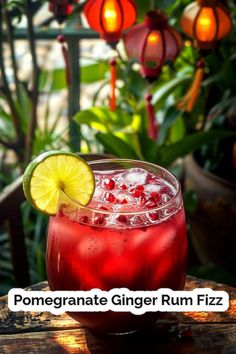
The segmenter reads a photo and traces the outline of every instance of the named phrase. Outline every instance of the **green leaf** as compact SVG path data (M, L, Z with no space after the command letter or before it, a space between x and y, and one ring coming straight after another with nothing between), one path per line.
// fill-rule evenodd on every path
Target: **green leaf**
M166 138L167 134L168 131L171 126L173 126L174 123L180 115L181 113L173 106L171 106L167 111L163 122L160 127L159 134L159 144L163 144Z
M67 87L65 72L65 69L63 68L59 68L51 71L47 70L43 70L40 74L39 87L40 91L44 91L45 90L47 86L50 86L50 91L57 91L63 89Z
M143 157L140 142L137 133L133 132L130 133L118 131L114 133L114 135L122 140L130 146L136 153L139 159L143 160Z
M155 0L155 6L158 8L160 8L164 10L169 7L173 5L176 1L177 0Z
M138 134L140 145L142 150L142 154L144 158L144 160L151 162L158 163L157 156L158 146L156 142L148 137L146 133L140 133Z
M157 153L157 157L162 165L167 166L174 162L177 158L182 157L194 151L202 146L202 145L209 144L216 140L220 140L224 138L236 135L236 133L232 133L231 131L224 131L212 130L207 132L201 132L186 136L185 138L178 142L167 146L162 146L158 148Z
M156 105L160 105L162 101L166 99L169 95L177 89L183 84L191 81L192 77L191 75L187 75L185 76L180 76L169 81L165 84L160 87L153 95L153 104Z
M81 79L81 83L86 84L94 83L95 82L105 79L105 75L108 70L109 70L109 66L108 63L100 61L100 62L94 64L83 66L80 69Z
M184 137L186 130L183 119L180 115L175 121L170 130L170 141L173 143L175 143L179 141Z
M17 83L19 84L20 91L19 89L20 96L19 101L17 100L15 100L15 106L20 116L21 121L21 125L23 132L27 132L29 122L29 118L31 110L32 103L30 99L27 91L25 87L21 83Z
M137 7L138 20L143 21L144 17L147 11L148 12L150 9L151 1L136 0L135 2Z
M107 152L121 158L139 159L136 153L129 145L119 138L118 137L111 134L101 133L97 133L96 136L97 140L102 144Z
M67 87L65 71L65 68L59 68L52 71L45 70L41 72L40 78L40 82L39 86L41 91L43 91L47 85L50 80L50 85L51 91L57 91L63 89ZM88 65L80 67L80 82L86 84L93 83L105 79L105 73L108 71L109 67L107 63L100 61L99 63L95 63ZM49 78L52 77L52 80Z
M196 192L192 190L186 190L183 195L184 200L184 204L186 212L189 213L196 211L198 204L198 197Z
M15 137L15 133L11 118L11 117L0 105L0 136L5 139L8 140L10 140Z
M102 132L106 132L110 131L119 130L122 128L126 127L132 123L133 117L125 111L118 109L117 108L115 112L111 112L108 107L92 107L92 108L78 112L74 117L74 120L79 124L86 124L91 127Z

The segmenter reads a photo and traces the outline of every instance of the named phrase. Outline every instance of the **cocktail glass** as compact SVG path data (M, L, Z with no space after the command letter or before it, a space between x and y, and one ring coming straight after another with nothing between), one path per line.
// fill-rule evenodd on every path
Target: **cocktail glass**
M185 218L180 185L176 178L168 170L150 163L130 160L116 159L89 162L90 166L94 172L97 185L93 199L88 206L80 206L68 196L63 193L57 215L50 218L47 248L47 272L49 285L51 290L89 290L95 288L103 290L109 290L113 288L127 288L131 290L157 290L161 288L169 288L175 290L182 290L185 285L187 244ZM137 315L127 312L109 312L86 312L70 313L68 314L92 330L108 333L124 333L140 329L158 318L158 313L149 312L143 315Z

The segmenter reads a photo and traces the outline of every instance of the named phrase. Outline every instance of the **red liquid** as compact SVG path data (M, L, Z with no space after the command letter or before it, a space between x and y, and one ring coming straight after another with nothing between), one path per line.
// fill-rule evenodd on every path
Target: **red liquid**
M156 290L160 288L170 288L174 290L183 289L185 283L187 246L185 220L183 208L181 208L167 219L156 224L140 227L125 227L121 228L86 225L77 221L73 221L67 216L61 213L51 218L49 227L47 257L47 270L49 285L52 290L89 290L96 287L105 290L124 287L133 290ZM107 332L124 332L138 329L159 315L148 313L141 316L136 316L130 313L119 313L110 311L105 313L70 313L70 315L92 329ZM121 223L125 221L121 217Z

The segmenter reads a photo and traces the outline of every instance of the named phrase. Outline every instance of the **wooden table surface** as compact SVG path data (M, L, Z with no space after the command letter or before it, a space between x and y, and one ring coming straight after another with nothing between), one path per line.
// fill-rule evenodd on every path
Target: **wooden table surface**
M205 354L220 353L236 354L236 289L226 285L187 276L186 290L191 290L198 287L207 287L216 290L226 290L230 296L230 307L228 311L223 313L204 312L186 313L165 313L152 329L128 335L118 336L94 335L85 329L67 315L55 316L49 313L17 312L8 311L7 296L0 298L0 354L65 353L127 354L155 354L160 353L169 354ZM35 290L48 290L47 283L43 282L26 289Z

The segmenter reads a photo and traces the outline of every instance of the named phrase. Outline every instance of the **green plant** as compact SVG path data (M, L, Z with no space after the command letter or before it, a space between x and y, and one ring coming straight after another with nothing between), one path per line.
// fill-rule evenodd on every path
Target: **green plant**
M119 85L117 85L118 97L118 108L116 112L109 112L107 99L99 101L99 96L104 86L108 82L103 83L94 100L94 107L77 113L74 118L79 125L85 124L94 131L92 136L107 152L115 154L121 157L144 159L167 166L171 164L177 159L197 150L208 151L206 145L217 154L216 146L222 147L227 141L231 141L230 150L232 157L232 143L235 138L235 131L226 123L209 125L208 119L215 104L225 100L224 92L229 91L231 97L235 95L235 86L232 79L235 75L236 68L234 43L235 31L234 29L229 37L216 45L215 49L205 54L207 66L205 78L202 84L202 89L195 107L191 113L176 110L177 104L186 91L192 80L198 58L203 54L198 52L189 41L184 45L179 57L173 65L166 64L163 68L160 78L151 87L156 113L156 118L160 127L157 141L150 140L147 136L147 121L144 96L146 89L146 83L139 73L139 69L121 53L119 53L118 66ZM171 22L178 26L181 14L188 1L183 2L175 1L160 2L156 0L155 4L166 10L171 16ZM236 22L236 14L235 7L232 1L228 1L228 5L232 11L232 21ZM143 16L144 7L140 7ZM220 156L225 156L224 151Z

